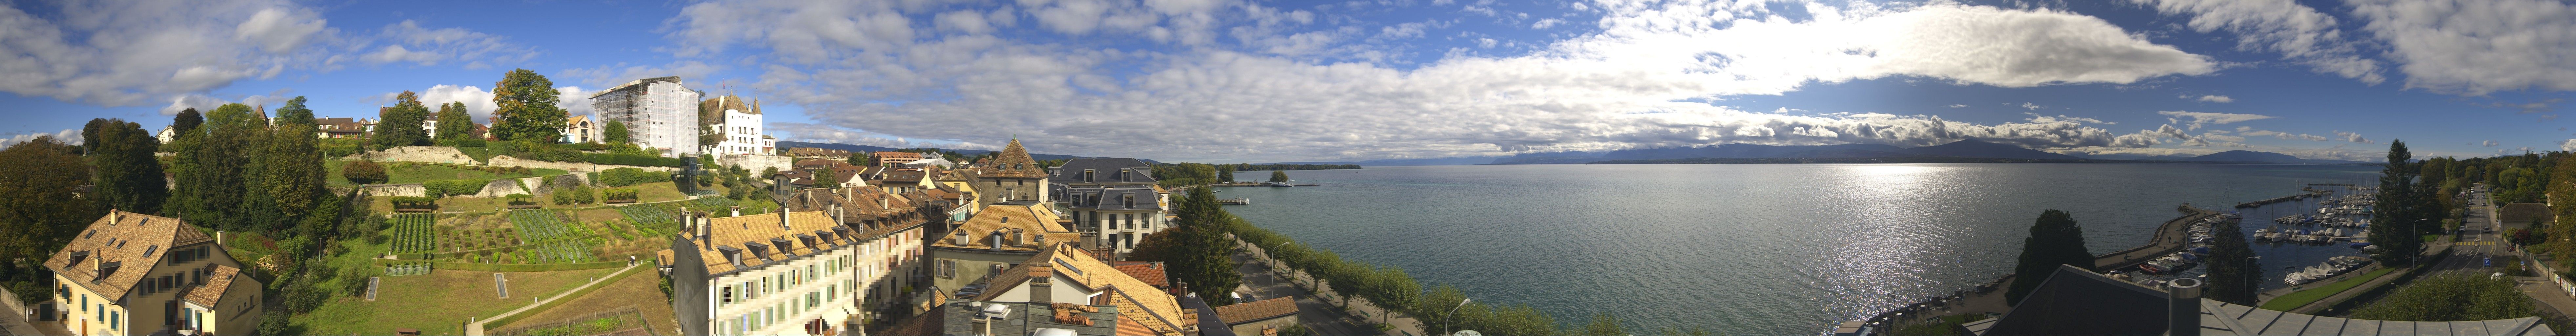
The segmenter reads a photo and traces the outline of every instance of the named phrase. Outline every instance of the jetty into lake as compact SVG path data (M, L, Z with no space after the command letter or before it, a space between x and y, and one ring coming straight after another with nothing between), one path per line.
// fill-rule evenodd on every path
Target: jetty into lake
M2251 202L2241 203L2235 206L2237 208L2252 208L2267 204L2291 201L2296 200L2324 196L2332 193L2332 191L2303 187L2302 190L2305 193L2300 194L2256 201ZM2310 184L2311 186L2320 185L2336 185L2334 184ZM2340 184L2342 185L2349 186L2349 184Z
M1249 198L1240 198L1222 199L1222 198L1217 200L1218 203L1222 205L1249 205L1251 202Z

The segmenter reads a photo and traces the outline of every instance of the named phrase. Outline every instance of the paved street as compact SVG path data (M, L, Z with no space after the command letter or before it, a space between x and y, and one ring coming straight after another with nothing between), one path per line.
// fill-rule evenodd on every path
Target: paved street
M1373 329L1361 327L1358 321L1335 311L1332 306L1308 291L1286 281L1266 266L1268 262L1246 254L1237 254L1233 257L1239 264L1238 272L1245 277L1236 292L1245 294L1253 300L1292 296L1296 297L1296 303L1299 308L1298 319L1317 335L1378 335ZM1300 282L1307 282L1299 272ZM1257 249L1251 253L1259 253Z

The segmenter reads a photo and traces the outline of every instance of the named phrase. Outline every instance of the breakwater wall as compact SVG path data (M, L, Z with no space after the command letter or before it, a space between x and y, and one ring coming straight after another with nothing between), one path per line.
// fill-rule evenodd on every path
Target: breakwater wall
M2279 197L2251 202L2237 204L2235 207L2240 208L2251 208L2263 205L2315 197L2321 197L2332 193L2332 191L2303 187L2302 190L2304 193L2295 195Z

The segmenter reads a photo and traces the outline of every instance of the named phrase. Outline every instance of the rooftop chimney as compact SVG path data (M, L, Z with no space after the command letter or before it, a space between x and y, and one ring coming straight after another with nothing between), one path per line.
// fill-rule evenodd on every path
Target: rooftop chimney
M2200 336L2200 302L2202 281L2194 278L2180 278L2169 281L2169 314L2167 335L2182 336Z
M794 231L790 223L789 218L790 208L781 207L777 213L779 219L780 219L779 223L782 230L789 231Z

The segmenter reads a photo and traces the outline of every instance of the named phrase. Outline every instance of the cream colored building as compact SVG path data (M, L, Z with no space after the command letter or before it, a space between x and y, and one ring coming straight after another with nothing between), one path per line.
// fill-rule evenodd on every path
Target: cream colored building
M1139 332L1130 328L1120 328L1119 335L1145 334L1169 336L1197 335L1198 312L1182 307L1178 298L1130 276L1071 244L1050 242L1047 248L992 278L980 294L967 299L982 302L1068 303L1082 305L1100 305L1115 306L1121 323L1134 322L1149 332Z
M975 188L984 195L986 204L1013 202L1034 202L1040 204L1049 202L1048 173L1031 157L1018 140L1012 139L1002 152L979 163Z
M260 281L241 274L241 266L212 238L181 220L114 210L79 233L44 265L55 273L55 299L67 316L64 326L76 335L141 335L191 333L207 335L254 335L261 310Z
M980 282L1028 259L1052 243L1074 243L1081 239L1080 233L1067 229L1061 222L1061 217L1046 206L1019 204L993 204L985 207L956 228L931 242L928 249L932 260L929 267L931 282L943 290L962 295L976 291L966 285Z

